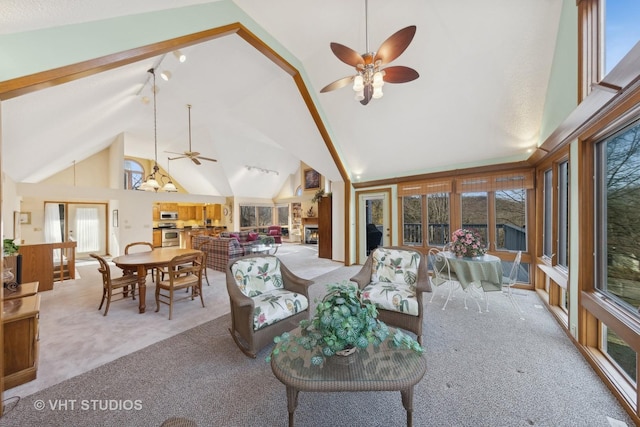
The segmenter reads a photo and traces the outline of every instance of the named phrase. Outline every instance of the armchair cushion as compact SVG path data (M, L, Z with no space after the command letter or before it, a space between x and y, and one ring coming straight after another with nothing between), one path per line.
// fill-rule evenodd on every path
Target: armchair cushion
M256 241L258 239L259 235L258 233L254 232L249 232L247 239L247 241Z
M231 270L238 286L244 295L250 297L254 297L273 290L283 288L283 281L280 269L280 262L278 258L271 257L267 258L259 257L239 260L232 265Z
M293 315L302 312L308 308L308 300L304 295L296 293L283 289L275 289L253 297L254 303L253 330L257 330L266 326L276 323Z
M371 301L379 308L387 310L400 312L415 316L419 315L418 301L416 295L415 288L406 284L400 284L385 282L372 282L363 289L362 294L363 299Z
M275 257L251 257L238 260L231 265L231 272L240 291L246 296L252 298L254 307L253 314L253 330L255 331L308 309L308 300L303 294L284 289L284 282L280 267L280 260Z
M406 285L414 289L417 281L420 256L417 252L383 248L376 248L373 253L373 264L371 272L371 283L386 282L401 285Z

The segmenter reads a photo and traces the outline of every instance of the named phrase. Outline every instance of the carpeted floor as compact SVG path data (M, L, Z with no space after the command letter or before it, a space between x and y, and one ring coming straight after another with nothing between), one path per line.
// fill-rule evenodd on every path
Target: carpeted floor
M477 309L465 310L462 298L455 298L443 312L440 297L427 304L424 339L429 370L414 390L414 426L611 426L608 417L632 425L632 421L547 312L534 292L517 295L526 319L521 321L506 298L499 294L492 295L490 312L478 313ZM236 347L228 332L229 314L224 315L53 386L22 398L18 403L6 401L7 411L0 424L4 426L159 426L170 417L183 417L194 421L200 426L287 426L287 409L285 388L273 375L265 359L272 346L263 349L255 360L246 358ZM401 426L407 423L399 392L336 393L301 393L295 419L298 426ZM313 293L321 296L323 284L350 278L358 267L343 267L318 277Z

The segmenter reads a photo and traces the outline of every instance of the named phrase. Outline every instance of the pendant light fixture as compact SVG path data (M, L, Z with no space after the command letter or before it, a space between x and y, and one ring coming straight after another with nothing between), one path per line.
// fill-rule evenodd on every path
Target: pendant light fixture
M152 75L153 83L152 89L153 97L154 136L154 162L153 171L139 188L140 190L157 192L161 186L155 176L158 175L163 183L165 178L169 181L162 188L163 191L172 192L177 192L177 189L170 179L170 177L161 173L157 161L157 152L158 148L157 141L157 105L156 94L157 90L156 83L156 77L154 67L146 71Z

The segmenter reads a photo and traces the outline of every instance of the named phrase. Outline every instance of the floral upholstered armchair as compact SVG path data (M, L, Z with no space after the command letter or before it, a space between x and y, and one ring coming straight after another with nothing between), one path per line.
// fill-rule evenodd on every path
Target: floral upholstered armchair
M301 320L308 318L309 297L308 288L314 282L295 276L276 256L264 255L248 255L230 261L226 273L226 283L231 305L231 324L230 333L238 346L247 356L255 358L258 351L272 341L274 337L296 328Z
M362 290L362 298L373 302L378 309L379 318L388 325L397 327L407 330L416 334L418 343L422 344L422 327L424 310L422 296L423 292L431 292L427 264L424 256L419 251L397 247L380 247L372 251L360 272L350 279Z

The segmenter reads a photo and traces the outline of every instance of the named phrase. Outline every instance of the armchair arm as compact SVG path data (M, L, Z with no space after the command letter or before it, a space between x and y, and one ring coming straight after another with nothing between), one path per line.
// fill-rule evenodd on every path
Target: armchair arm
M280 263L280 269L284 284L284 288L290 291L295 292L301 294L305 296L309 299L309 288L315 281L301 278L293 273L282 263Z
M350 279L352 282L356 282L359 289L362 289L368 285L371 281L371 274L373 262L371 253L362 268L357 274Z
M418 268L418 280L416 284L416 292L418 295L423 292L432 292L431 282L429 278L428 265L428 257L421 254L420 264Z
M231 272L229 270L226 275L226 284L229 296L232 304L238 307L250 307L252 312L254 307L254 302L252 298L248 297L241 292Z

